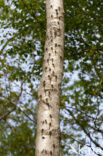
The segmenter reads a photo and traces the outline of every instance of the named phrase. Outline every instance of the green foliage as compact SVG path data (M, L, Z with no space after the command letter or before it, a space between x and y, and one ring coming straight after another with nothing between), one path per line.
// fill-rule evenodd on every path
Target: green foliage
M2 144L0 150L0 154L3 155L9 155L10 153L11 152L13 156L20 156L21 154L27 156L31 155L32 156L34 155L35 151L34 145L35 141L35 138L34 133L32 128L30 128L28 123L26 122L24 123L23 121L20 126L18 126L12 127L12 130L10 134L8 135L2 136L1 140L2 142Z
M46 22L45 1L37 0L17 0L8 1L0 0L0 26L2 33L1 32L0 47L0 155L25 155L30 156L34 155L35 148L34 144L35 140L36 119L35 115L36 113L35 108L37 97L37 90L42 71L42 62L46 28ZM102 107L103 101L103 28L103 2L100 0L77 0L64 0L65 14L65 27L64 70L64 74L62 86L61 107L61 117L60 115L61 123L61 152L65 155L74 154L70 152L70 144L76 145L81 144L82 147L87 143L86 140L90 142L90 146L99 147L103 150L101 145L98 140L103 137L102 125L103 115Z

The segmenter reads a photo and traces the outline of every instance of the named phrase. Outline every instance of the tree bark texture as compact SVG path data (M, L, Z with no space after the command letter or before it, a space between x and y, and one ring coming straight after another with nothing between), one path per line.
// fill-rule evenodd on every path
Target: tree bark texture
M64 15L63 0L46 0L47 23L46 38L44 50L43 71L40 86L38 90L38 95L37 116L37 127L36 148L35 156L59 156L59 152L60 132L59 116L60 102L61 86L63 71L63 66L64 38Z

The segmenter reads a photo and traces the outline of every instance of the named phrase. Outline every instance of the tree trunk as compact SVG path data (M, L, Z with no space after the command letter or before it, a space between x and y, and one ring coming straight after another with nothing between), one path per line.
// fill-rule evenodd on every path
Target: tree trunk
M44 51L45 49L44 55L43 68L43 72L41 81L40 86L38 90L38 95L37 116L37 128L36 147L36 156L58 156L59 154L60 131L59 118L60 100L61 86L63 71L63 61L64 41L64 17L63 0L46 0L47 23L46 37L45 46Z

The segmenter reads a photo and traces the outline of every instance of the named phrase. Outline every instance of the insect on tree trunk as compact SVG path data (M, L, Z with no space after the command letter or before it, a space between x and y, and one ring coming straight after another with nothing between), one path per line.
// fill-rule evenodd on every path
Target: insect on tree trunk
M59 154L60 131L59 119L60 99L61 90L61 86L63 71L63 65L64 37L64 17L63 0L46 0L47 24L46 34L46 38L44 50L43 71L40 86L38 90L38 95L37 116L37 129L36 146L36 150L35 155L38 156L58 156Z

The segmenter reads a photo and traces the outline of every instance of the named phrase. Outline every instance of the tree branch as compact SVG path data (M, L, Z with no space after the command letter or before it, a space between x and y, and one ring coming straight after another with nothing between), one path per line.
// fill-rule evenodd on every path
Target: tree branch
M99 144L92 138L90 134L83 126L80 122L80 121L77 120L72 112L68 109L69 110L67 110L76 122L81 128L87 136L88 136L92 143L94 143L94 145L95 145L103 150L103 147Z
M12 110L6 113L0 117L0 120L5 120L7 116L15 110L15 108L12 109Z
M36 122L32 119L31 119L27 113L24 112L26 111L24 111L19 107L18 107L16 103L13 102L8 98L4 96L2 97L6 99L11 103L9 104L11 104L15 106L16 106L16 108L22 112L27 118L33 122Z
M14 38L16 36L12 36L14 37L9 38L3 46L1 50L0 49L0 54L2 54L4 50L10 41L11 42Z

